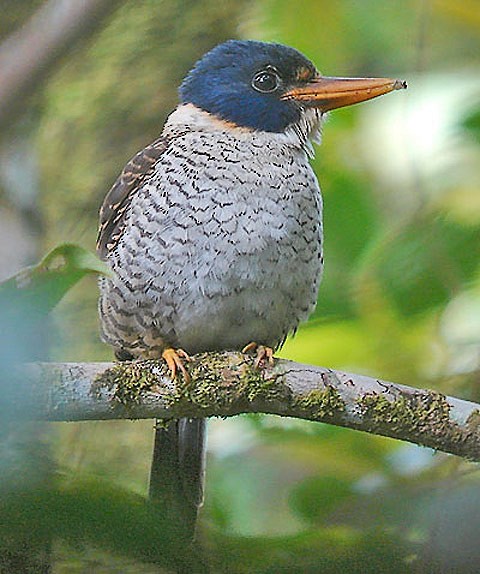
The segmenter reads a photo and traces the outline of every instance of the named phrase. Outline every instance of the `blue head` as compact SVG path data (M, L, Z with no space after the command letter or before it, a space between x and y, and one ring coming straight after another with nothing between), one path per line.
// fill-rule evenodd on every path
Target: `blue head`
M190 103L201 109L238 126L269 132L281 132L300 121L305 110L313 108L323 112L369 99L396 89L405 88L406 84L397 80L364 78L332 78L320 76L312 62L295 49L279 44L254 41L239 41L231 40L217 46L200 59L184 80L179 90L181 102L185 104Z
M240 126L271 132L280 132L300 120L301 109L295 101L280 99L288 90L300 82L307 82L315 77L317 73L313 64L300 53L292 48L277 44L252 41L237 41L231 40L216 47L199 60L184 80L179 90L182 103L190 103L222 119Z

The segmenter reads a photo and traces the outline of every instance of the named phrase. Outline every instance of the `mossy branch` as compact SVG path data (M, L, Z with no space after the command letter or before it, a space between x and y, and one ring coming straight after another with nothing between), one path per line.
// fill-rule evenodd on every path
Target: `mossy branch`
M188 384L182 379L172 381L162 361L114 363L85 363L65 364L51 363L29 364L26 369L38 409L37 418L53 421L230 416L242 413L267 413L328 423L404 440L474 460L480 461L480 405L444 395L434 391L417 389L372 378L283 360L276 360L274 366L259 370L255 368L251 357L238 352L197 354L188 366L192 380Z

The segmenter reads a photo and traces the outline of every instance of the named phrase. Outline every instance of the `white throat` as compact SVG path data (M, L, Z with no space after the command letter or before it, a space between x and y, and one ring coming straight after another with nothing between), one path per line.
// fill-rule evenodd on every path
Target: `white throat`
M207 132L226 132L242 140L254 138L260 143L266 139L270 141L276 140L279 145L303 149L308 156L313 157L314 150L311 142L321 143L321 129L325 115L315 109L304 109L300 121L288 127L284 132L278 133L261 131L238 126L234 123L223 120L189 103L179 105L168 118L163 133L174 133L185 130Z

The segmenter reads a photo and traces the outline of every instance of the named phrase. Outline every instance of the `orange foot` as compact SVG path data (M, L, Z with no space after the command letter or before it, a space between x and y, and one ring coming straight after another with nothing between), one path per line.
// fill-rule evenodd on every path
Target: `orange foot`
M167 347L162 353L162 357L165 361L170 372L172 379L175 379L177 376L178 370L180 370L186 382L190 382L191 380L190 376L185 367L183 361L191 362L191 357L182 349L175 349L171 347Z
M256 350L255 369L256 368L264 367L267 362L270 366L274 366L274 357L273 359L274 350L270 347L259 344L255 342L251 342L242 349L242 353L245 353Z

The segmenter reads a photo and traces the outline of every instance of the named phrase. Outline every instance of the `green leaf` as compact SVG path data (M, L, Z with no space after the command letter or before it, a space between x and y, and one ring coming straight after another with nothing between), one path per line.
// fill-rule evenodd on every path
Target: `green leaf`
M397 310L406 317L444 304L465 285L472 281L478 271L478 262L480 258L479 228L462 226L448 218L430 215L410 222L404 227L383 234L366 254L357 279L357 285L364 276L376 277L385 292L394 303Z
M51 251L36 265L24 268L15 275L0 284L0 309L13 311L26 308L37 314L45 314L51 311L68 291L81 279L86 275L94 273L110 276L111 272L105 263L98 259L96 255L78 245L66 243L56 247Z

